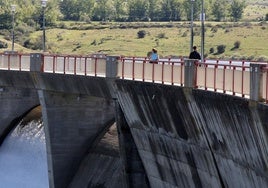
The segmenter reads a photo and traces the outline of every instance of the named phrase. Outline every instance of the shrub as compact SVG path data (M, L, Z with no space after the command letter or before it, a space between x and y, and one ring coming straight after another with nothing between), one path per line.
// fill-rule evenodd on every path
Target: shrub
M146 35L146 31L144 30L140 30L139 32L138 30L137 36L138 34L138 38L144 38Z
M23 46L27 48L29 48L33 50L38 50L42 49L43 43L43 39L41 34L39 37L33 40L29 39L28 39L23 42Z
M212 27L211 30L214 34L215 33L218 31L218 28L216 27Z
M234 48L237 49L240 47L241 42L240 41L236 41L234 44Z
M226 29L225 32L225 33L229 33L230 31L230 29Z
M158 34L157 38L161 39L162 38L166 38L165 33L161 33L159 34Z
M182 37L187 37L187 33L189 32L185 31L182 35Z
M209 51L211 55L212 54L214 53L214 48L213 47L211 48L210 49Z
M224 53L225 51L226 45L218 45L217 48L217 53L220 54Z
M8 44L2 41L0 41L0 48L7 48L8 46Z

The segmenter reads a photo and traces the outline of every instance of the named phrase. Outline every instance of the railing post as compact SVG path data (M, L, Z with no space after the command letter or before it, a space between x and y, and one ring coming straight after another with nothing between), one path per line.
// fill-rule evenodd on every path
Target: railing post
M191 87L191 88L195 87L196 72L195 61L197 60L191 59L184 59L184 86L187 87Z
M44 66L43 68L44 55L41 53L31 53L30 56L30 71L43 72L44 70L43 71Z
M109 78L116 78L118 73L118 59L121 57L117 56L107 56L106 59L106 77Z
M262 64L258 64L252 63L250 65L250 99L256 101L261 101L262 99L262 78L263 74L261 69L263 65Z
M19 56L17 51L4 51L4 53L5 57L4 55L5 61L3 62L7 62L7 68L8 70L12 69L16 68L14 69L19 69L19 71L21 67L19 65L19 58L18 58Z

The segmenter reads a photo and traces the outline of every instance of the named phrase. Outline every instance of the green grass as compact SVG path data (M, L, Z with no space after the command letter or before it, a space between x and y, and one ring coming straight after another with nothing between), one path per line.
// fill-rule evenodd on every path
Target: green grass
M106 26L99 23L91 23L97 28L102 27L106 29L86 29L82 30L60 29L47 29L46 32L48 50L50 53L88 55L94 53L102 53L112 55L137 56L145 57L153 47L157 48L160 56L188 56L190 49L190 34L189 23L185 22L177 23L148 23L108 23ZM205 35L205 56L209 58L234 59L239 59L262 60L268 61L268 24L266 23L224 23L206 22L205 25L206 30ZM201 37L200 36L200 22L195 22L194 32L195 31L194 43L200 52ZM211 54L209 49L213 48L216 53L218 45L225 45L226 47L224 54ZM140 39L137 34L139 30L146 30L146 37ZM42 31L32 33L31 39L42 37ZM131 25L131 29L120 29L115 25L123 25L121 24ZM19 51L26 52L30 51L16 45L15 49ZM234 44L238 40L241 44L238 49L233 50ZM88 25L82 23L82 27L88 27Z
M243 20L258 20L265 19L265 15L268 14L268 3L267 1L265 5L264 3L262 4L250 4L245 8L243 16Z
M98 53L100 52L112 55L139 56L145 57L149 51L155 46L158 50L160 56L188 56L190 49L190 32L189 28L181 27L181 28L174 27L170 28L149 28L127 29L112 29L90 30L74 30L52 29L47 31L46 34L48 41L47 43L50 47L49 51L52 53L75 54L87 54ZM220 23L217 27L217 32L212 32L210 27L206 27L205 38L205 54L210 58L244 58L257 59L263 57L268 58L268 30L268 25L252 24L238 24L232 25ZM196 23L194 30L197 35L194 38L194 43L200 49L201 40L199 23ZM215 53L218 45L226 45L225 53L221 54L210 54L209 52L210 48L214 48ZM137 33L141 30L145 30L147 34L146 34L145 38L138 38ZM239 49L233 50L234 44L238 40L241 44ZM160 34L165 36L163 38L159 38ZM40 35L43 33L39 32L34 35Z

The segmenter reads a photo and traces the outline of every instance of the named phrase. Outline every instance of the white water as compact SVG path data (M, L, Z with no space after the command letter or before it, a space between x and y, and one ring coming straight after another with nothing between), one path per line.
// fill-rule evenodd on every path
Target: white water
M8 136L0 147L0 187L7 188L49 188L47 169L46 149L44 132L42 123L33 121L23 127L17 126L12 133Z

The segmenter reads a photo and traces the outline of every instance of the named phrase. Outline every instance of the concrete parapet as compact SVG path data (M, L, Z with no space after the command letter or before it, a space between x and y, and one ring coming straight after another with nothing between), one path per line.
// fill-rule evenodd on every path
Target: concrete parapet
M262 77L263 73L261 67L262 69L263 64L259 64L251 63L250 66L250 99L256 101L261 101L262 99L262 92Z
M118 66L118 62L119 56L107 56L106 59L106 77L109 78L116 78L117 76Z
M30 71L33 71L42 72L43 67L44 55L40 53L31 53L30 56Z
M184 73L184 86L187 87L191 87L191 88L195 87L196 74L196 70L195 63L196 60L192 59L185 59L184 62L184 68L185 66Z

